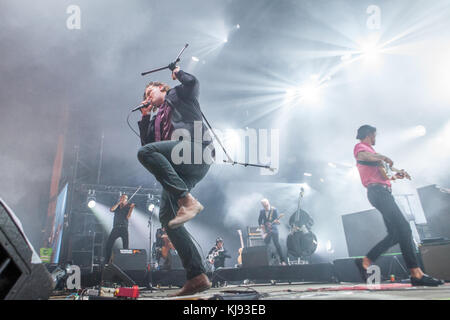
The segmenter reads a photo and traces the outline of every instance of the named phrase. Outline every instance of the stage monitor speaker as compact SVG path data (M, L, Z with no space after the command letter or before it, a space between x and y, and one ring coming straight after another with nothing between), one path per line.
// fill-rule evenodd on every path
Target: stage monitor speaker
M387 236L387 232L381 213L374 209L365 211L344 215L342 217L343 226L346 239L349 257L353 257L364 256L380 241ZM385 253L401 253L399 245L396 245L390 249Z
M391 275L395 276L396 280L402 280L409 279L409 272L404 262L403 258L401 254L389 254L380 256L374 264L380 267L382 282L390 279ZM364 282L355 263L356 258L346 258L342 259L333 260L335 275L340 282L363 283Z
M53 281L50 274L42 263L23 231L20 221L8 207L0 197L0 300L47 300L54 286Z
M112 262L119 268L129 277L135 282L140 285L144 286L146 285L145 281L147 273L147 254L145 249L116 249L113 251Z
M254 247L247 247L243 249L242 256L242 267L244 268L264 266L270 266L270 252L268 246L256 246Z
M441 242L426 244L422 244L419 248L425 272L431 276L448 281L450 281L450 241L445 241Z
M112 259L113 263L119 267L123 270L145 270L147 265L147 254L145 249L116 249L113 251L113 255Z
M427 222L427 224L431 232L433 238L437 238L441 237L450 239L450 194L443 191L435 185L432 185L417 189L421 203Z
M136 284L136 282L123 270L112 262L104 267L102 274L102 285L105 285L105 282L115 283L116 284L121 284L119 285L130 287Z

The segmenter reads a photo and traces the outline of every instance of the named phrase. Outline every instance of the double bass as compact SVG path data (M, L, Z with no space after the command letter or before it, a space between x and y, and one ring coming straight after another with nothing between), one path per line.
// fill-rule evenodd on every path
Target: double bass
M174 250L175 249L172 243L168 237L167 233L164 233L161 237L163 244L161 250L161 256L166 260L170 252L170 250Z
M289 220L289 223L291 227L291 231L287 239L287 245L288 251L292 256L299 257L303 257L310 256L316 251L318 243L315 234L311 230L311 228L314 223L313 219L309 215L308 213L300 208L301 200L304 194L304 189L302 186L300 193L298 201L298 206L296 212L293 213Z

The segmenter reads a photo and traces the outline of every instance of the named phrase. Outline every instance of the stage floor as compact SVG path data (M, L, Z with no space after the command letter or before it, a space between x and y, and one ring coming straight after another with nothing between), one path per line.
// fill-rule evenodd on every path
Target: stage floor
M241 296L243 300L247 299L258 300L450 300L450 282L440 287L413 287L409 284L398 283L390 284L392 283L381 284L378 288L359 284L348 284L343 283L339 284L283 283L278 283L274 285L230 285L218 288L213 288L203 293L184 297L170 298L166 295L177 291L178 289L161 288L160 290L152 292L146 290L142 291L138 300L206 300L214 298L217 295L224 297Z

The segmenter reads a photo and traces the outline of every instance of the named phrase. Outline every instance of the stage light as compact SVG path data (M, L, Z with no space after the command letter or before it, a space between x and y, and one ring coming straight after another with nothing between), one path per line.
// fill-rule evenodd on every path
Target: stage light
M301 98L307 102L317 102L319 99L320 87L316 85L311 83L312 84L307 84L301 87L300 87L299 91Z
M228 41L228 38L226 38L222 41L225 43L229 42Z
M93 208L96 206L96 201L94 200L89 200L88 203L88 207L92 209Z
M192 56L192 60L196 62L200 61L198 60L200 59L194 56Z
M380 37L379 33L375 33L371 35L366 39L360 43L360 51L361 57L366 64L368 64L373 65L371 64L377 65L380 61L380 56L382 52L383 47L384 46L379 43Z
M320 181L323 183L325 180L322 178L320 178Z
M379 47L378 47L376 43L365 43L361 49L362 53L365 58L373 59L377 57L381 51Z
M97 205L96 204L95 190L89 190L88 193L87 202L87 206L92 209L93 208Z
M154 195L148 194L147 199L146 205L146 209L151 213L153 213L156 207L159 206L159 199L155 198Z
M425 136L427 132L426 128L424 126L420 125L418 126L416 126L415 129L416 134L418 137Z
M240 25L238 23L236 26L237 29L240 29Z
M305 172L304 175L305 176L310 177L313 175L310 173Z

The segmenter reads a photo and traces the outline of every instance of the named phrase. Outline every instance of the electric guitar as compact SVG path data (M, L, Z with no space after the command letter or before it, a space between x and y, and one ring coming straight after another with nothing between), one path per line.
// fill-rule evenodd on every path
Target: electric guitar
M400 179L405 179L411 180L411 176L404 170L402 169L400 170L393 167L390 167L389 164L384 161L381 161L381 163L379 167L378 167L381 174L384 179L388 180L392 180L392 181Z
M239 254L237 260L238 264L241 265L242 265L242 254L244 246L243 238L242 233L242 231L241 230L237 230L238 234L239 233L241 245L241 248L239 248L238 253Z
M271 222L266 222L263 227L261 231L262 233L262 238L265 239L272 231L272 226L275 225L279 225L280 223L280 221L279 220L284 217L285 214L280 214L279 217Z
M222 249L215 249L212 253L208 255L208 261L210 264L214 264L215 259L220 253L224 251L224 248L220 248Z

